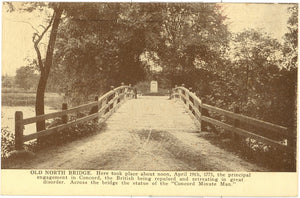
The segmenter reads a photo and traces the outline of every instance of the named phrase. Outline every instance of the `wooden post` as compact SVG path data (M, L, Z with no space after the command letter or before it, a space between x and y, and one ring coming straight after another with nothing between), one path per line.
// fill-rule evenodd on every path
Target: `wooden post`
M124 96L123 94L122 98L119 99L119 102L125 98L125 94L126 88L122 88L120 93L124 93ZM124 82L121 82L121 86L124 86L125 85Z
M189 110L190 110L190 104L189 103L190 99L189 95L189 91L185 91L185 98L186 104Z
M206 101L203 97L201 100L202 104L201 103L200 109L201 117L204 116L208 117L208 110L203 108L202 105L203 107L203 103L207 102ZM202 123L201 124L201 131L207 131L206 127L208 126L206 122Z
M128 93L127 95L126 93L127 97L133 98L132 97L131 92L132 94L131 84L127 85L129 86L129 89L127 89Z
M68 121L68 115L66 114L61 117L63 123L66 124ZM68 108L67 103L63 103L62 106L62 110L67 110Z
M98 103L97 104L91 108L90 113L89 111L89 116L91 114L98 113L99 106L98 101L98 96L95 96L94 101ZM98 118L94 119L97 120L97 119Z
M23 121L23 115L22 111L16 111L15 114L15 150L19 151L24 149L23 146L23 132L24 128Z
M200 103L198 105L198 109L200 113L198 120L199 122L199 128L201 132L202 130L201 131L202 127L202 100L200 100Z
M93 111L96 111L94 112L98 114L99 109L98 96L95 96L94 101L98 102L97 103L97 105L95 105ZM97 115L97 117L93 120L96 122L98 122L99 118L99 115Z
M110 107L109 109L111 109L109 110L113 109L114 105L114 102L113 102ZM113 91L114 91L114 86L110 86L112 92ZM115 91L114 94L112 98L111 99L111 100L115 98L116 94Z
M103 99L102 103L101 108L104 107L105 107L105 110L103 114L105 114L109 111L109 107L107 107L108 101L107 97ZM101 116L102 116L102 115L101 114Z
M175 89L173 89L173 93L175 94L177 91L176 87L177 89L177 84L175 84ZM174 98L174 99L178 97L174 95L173 98Z
M137 99L137 88L134 88L134 98Z

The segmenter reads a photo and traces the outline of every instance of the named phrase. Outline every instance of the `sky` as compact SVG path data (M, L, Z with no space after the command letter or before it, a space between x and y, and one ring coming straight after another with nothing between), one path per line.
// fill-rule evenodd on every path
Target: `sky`
M32 36L34 31L31 25L37 28L40 23L43 23L44 17L36 13L19 14L18 12L8 13L3 8L2 21L2 75L15 75L16 69L27 64L24 60L29 57L31 59L36 57L32 42ZM222 4L224 7L224 14L227 15L228 19L229 30L236 33L248 28L261 29L269 34L273 37L280 40L287 31L287 21L289 16L287 10L288 4L255 4L235 3L233 4Z

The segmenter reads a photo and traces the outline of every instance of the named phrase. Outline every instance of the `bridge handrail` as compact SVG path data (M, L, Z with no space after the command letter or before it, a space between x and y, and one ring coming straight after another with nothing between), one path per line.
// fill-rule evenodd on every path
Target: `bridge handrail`
M29 118L23 119L23 125L25 125L33 123L47 119L49 119L61 116L72 113L75 113L80 111L94 106L98 104L99 106L103 101L103 100L114 94L120 90L124 88L129 88L129 86L121 86L108 92L99 98L98 101L90 102L92 103L84 104L76 107L70 108L72 109L64 110L60 111L46 114L38 116L31 117Z
M217 125L227 130L229 130L239 135L255 138L264 142L268 142L270 145L282 147L293 147L295 139L295 135L286 127L267 122L250 117L229 111L210 105L202 103L202 100L193 93L188 89L183 86L177 86L172 89L171 99L178 98L182 100L185 103L188 110L198 121L201 128L201 121L208 122L212 124ZM252 131L248 131L239 127L239 124L235 124L240 121L242 121L247 124L267 129L271 131L282 135L288 139L288 145L281 144L280 142L261 135L259 135ZM203 115L203 109L209 110L234 119L235 125L228 124L221 121L207 116L208 115Z
M51 113L33 117L23 119L23 114L20 110L15 113L15 150L23 150L23 146L24 142L55 133L60 131L68 127L100 117L101 121L102 122L106 120L116 108L118 108L121 103L121 101L127 98L133 98L134 96L133 90L131 86L123 85L111 90L100 97L101 98L96 97L97 101L92 102L87 104L85 104L69 109ZM64 121L65 123L60 125L27 135L23 135L24 125L38 122L44 120L53 118L66 116L71 113L75 113L84 110L91 110L91 108L96 108L96 112L91 112L90 115L85 116L72 121L68 122L68 120Z

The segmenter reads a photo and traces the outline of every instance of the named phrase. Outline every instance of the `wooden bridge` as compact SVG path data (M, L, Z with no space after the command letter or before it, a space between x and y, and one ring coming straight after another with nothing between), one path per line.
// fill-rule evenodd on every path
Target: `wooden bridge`
M290 151L291 155L295 155L295 137L287 128L221 109L204 103L192 92L182 86L174 88L169 96L140 96L136 99L132 87L123 85L110 91L95 101L81 106L35 117L23 119L22 112L16 112L15 147L17 151L22 151L24 142L59 132L71 126L84 122L96 119L99 124L104 124L102 129L94 135L77 140L58 147L51 147L37 152L35 157L29 160L22 160L10 166L10 168L19 168L94 169L139 170L195 170L246 171L265 171L265 169L245 161L237 156L214 145L204 138L203 125L208 124L222 128L232 135L235 140L244 137L254 138L268 145ZM43 120L55 118L61 117L63 124L38 132L27 135L23 135L24 126ZM272 139L270 134L264 134L254 131L255 127L266 130L270 133L287 140L287 144L277 139ZM68 119L68 115L88 110L89 115L73 120ZM245 124L253 127L244 128Z

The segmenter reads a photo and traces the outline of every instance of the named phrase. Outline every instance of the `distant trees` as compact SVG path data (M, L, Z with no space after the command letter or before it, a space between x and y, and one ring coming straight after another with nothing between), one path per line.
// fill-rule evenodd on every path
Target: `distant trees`
M16 70L15 83L17 86L26 90L31 89L35 89L37 86L38 81L39 77L37 73L36 75L36 69L30 66L22 66Z
M3 74L1 78L2 82L2 88L13 88L15 84L15 78L12 76L4 75Z

